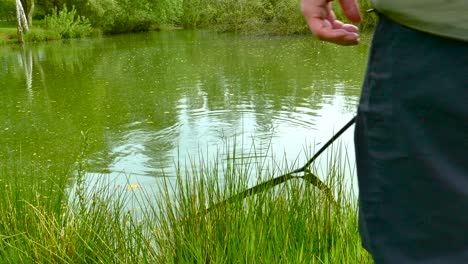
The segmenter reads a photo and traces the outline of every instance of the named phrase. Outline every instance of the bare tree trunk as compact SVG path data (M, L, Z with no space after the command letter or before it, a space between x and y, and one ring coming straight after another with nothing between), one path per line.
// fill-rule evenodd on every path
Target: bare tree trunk
M16 5L18 28L17 27L18 37L18 41L19 43L23 43L24 42L23 37L23 29L24 27L24 31L28 33L29 29L26 17L20 0L16 0Z
M31 3L30 8L28 14L28 23L29 27L32 27L33 22L33 18L35 7L35 1L33 0L31 0Z
M23 44L20 48L21 54L22 63L24 68L26 80L26 86L28 93L28 97L30 101L32 100L33 96L32 84L33 80L32 78L33 72L33 60L32 51L30 48L24 49L26 48Z

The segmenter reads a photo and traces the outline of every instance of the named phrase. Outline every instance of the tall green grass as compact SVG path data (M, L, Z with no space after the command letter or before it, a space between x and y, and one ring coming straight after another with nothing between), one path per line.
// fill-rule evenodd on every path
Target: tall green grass
M159 207L164 209L165 214L158 220L158 246L161 257L161 263L372 263L371 258L361 247L357 224L356 210L356 201L350 191L346 190L344 181L347 170L346 163L337 162L345 157L338 155L329 158L326 181L335 194L336 201L329 200L329 196L306 182L296 179L283 185L222 207L213 207L216 203L247 188L249 184L246 175L256 174L260 177L262 172L249 170L254 169L249 161L233 162L221 166L225 179L223 183L219 177L218 171L206 166L203 160L197 162L198 169L178 178L178 185L182 187L176 191L175 198L171 198L171 189L166 186L163 190L167 195L166 199L161 200ZM268 177L284 173L292 168L271 169ZM206 207L213 209L206 213Z
M253 183L249 177L258 177L259 181L288 171L288 166L259 170L258 161L247 158L240 159L234 154L230 157L207 161L201 157L187 166L179 166L175 181L169 177L158 187L121 188L106 181L91 186L85 173L86 163L79 154L75 165L66 164L53 170L34 166L26 167L16 163L2 164L0 174L0 263L373 263L370 257L361 246L358 232L355 199L344 183L344 174L348 168L337 160L344 158L338 155L329 158L328 169L324 170L326 182L334 192L336 201L331 201L321 191L298 179L242 200L206 211L218 202L246 188Z

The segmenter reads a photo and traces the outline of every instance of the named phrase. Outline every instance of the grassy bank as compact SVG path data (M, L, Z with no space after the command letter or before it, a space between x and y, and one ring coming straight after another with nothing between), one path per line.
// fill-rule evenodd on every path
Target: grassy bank
M34 26L31 27L29 32L25 33L24 38L24 42L37 42L55 40L74 38L78 38L101 35L101 31L99 29L93 28L88 19L79 15L77 11L74 7L69 10L65 5L60 11L56 8L51 10L51 14L47 15L44 20L37 21L33 21ZM18 38L16 24L14 21L3 21L0 25L0 43L18 43Z
M25 36L25 42L43 41L68 38L75 38L100 35L101 33L109 34L157 30L164 28L198 28L214 30L225 32L234 32L250 34L311 34L301 13L299 1L295 0L280 0L276 1L266 0L192 0L188 1L182 0L151 1L141 0L133 2L123 1L114 1L110 4L85 0L67 7L66 2L58 1L57 5L50 9L40 11L40 21L35 21L30 33ZM363 15L363 21L359 27L363 30L368 30L376 24L376 15L364 12L372 6L370 0L359 0L359 4ZM7 26L0 24L0 43L17 42L15 22L8 22ZM334 2L335 13L340 20L346 21L338 4Z
M263 193L214 209L207 213L205 209L233 194L245 189L248 184L247 175L267 177L254 169L253 161L232 159L205 162L201 157L185 170L180 170L175 182L168 179L156 189L133 184L120 188L108 183L88 186L83 171L85 163L79 162L75 165L65 164L54 169L33 165L26 167L16 163L2 164L0 172L0 263L373 263L361 246L357 226L356 201L343 184L345 168L335 162L337 157L331 157L326 182L333 190L337 205L312 186L298 179ZM270 170L269 176L279 175L288 168ZM223 180L217 172L223 172Z
M17 42L17 34L16 23L12 21L0 21L0 45L15 42Z

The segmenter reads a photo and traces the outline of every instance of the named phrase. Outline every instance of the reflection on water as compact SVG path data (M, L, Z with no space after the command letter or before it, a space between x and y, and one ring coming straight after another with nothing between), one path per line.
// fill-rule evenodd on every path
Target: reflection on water
M175 172L174 163L189 164L200 154L207 160L226 157L233 148L240 155L274 156L279 162L285 159L300 166L306 160L305 151L325 141L353 116L359 95L367 47L339 47L314 41L308 37L253 37L190 31L176 31L107 37L99 39L56 42L19 47L11 46L0 48L0 84L1 88L0 159L21 159L39 164L68 160L73 161L85 144L89 175L99 175L119 181L118 186L155 184L157 178L174 176ZM343 135L344 144L352 145L352 130ZM89 137L83 142L82 131ZM131 177L131 183L123 175Z

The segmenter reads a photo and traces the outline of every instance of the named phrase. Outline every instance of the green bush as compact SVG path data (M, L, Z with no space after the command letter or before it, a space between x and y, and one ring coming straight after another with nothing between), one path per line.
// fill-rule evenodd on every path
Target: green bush
M180 23L185 27L198 27L209 28L214 27L221 31L252 32L257 33L263 31L269 32L273 31L277 32L288 31L292 28L297 28L298 23L302 29L305 25L300 12L298 1L294 0L283 0L279 1L261 0L227 0L223 1L209 0L198 0L194 1L188 0L184 0L182 6L182 14L180 18Z
M45 27L48 29L57 33L63 38L77 38L89 36L92 32L92 28L90 23L88 19L82 16L77 15L77 10L73 7L69 12L65 5L62 10L58 11L57 7L54 7L51 15L46 16L45 21Z
M309 30L300 10L300 1L294 0L225 0L221 1L215 0L183 0L182 5L182 11L178 21L183 27L215 28L221 31L228 31L271 34L285 34L308 33ZM372 7L370 0L360 0L359 4L363 13L363 22L360 26L365 29L373 26L376 20L375 16L368 14L364 11ZM334 7L337 17L342 20L347 21L337 3L334 3Z
M106 33L138 32L158 29L161 24L175 23L178 17L177 12L180 5L177 3L182 0L137 0L133 1L125 0L89 0L86 13L94 27L100 28Z

